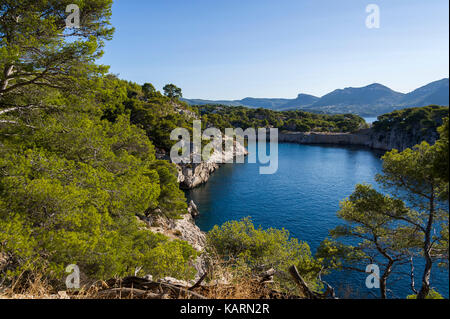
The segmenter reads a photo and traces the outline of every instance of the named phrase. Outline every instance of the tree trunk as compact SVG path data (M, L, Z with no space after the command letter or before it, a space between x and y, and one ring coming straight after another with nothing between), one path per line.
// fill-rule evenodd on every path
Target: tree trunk
M383 274L380 279L380 295L381 299L387 299L387 279L391 273L392 272L392 268L394 263L393 260L389 260L388 264Z
M424 257L426 262L424 271L422 279L422 286L417 296L417 299L424 299L428 296L430 289L430 280L431 270L433 262L431 256L431 233L434 220L434 190L432 187L432 194L430 200L430 209L428 221L425 234L424 247Z

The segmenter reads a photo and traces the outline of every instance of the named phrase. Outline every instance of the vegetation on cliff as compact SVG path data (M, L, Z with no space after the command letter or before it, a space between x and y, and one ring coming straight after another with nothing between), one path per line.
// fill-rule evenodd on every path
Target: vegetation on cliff
M352 132L366 126L364 119L357 115L353 114L345 114L333 115L317 114L298 110L294 111L277 111L261 108L255 109L237 106L211 105L196 106L199 110L203 119L208 125L222 129L229 127L239 127L245 129L251 127L255 128L262 127L275 127L281 130L306 132L310 131L327 132Z
M384 132L392 130L396 128L408 133L413 133L415 129L417 132L422 138L428 134L433 133L437 133L437 128L443 124L443 118L448 117L449 113L449 109L448 107L433 105L428 105L430 106L409 108L398 110L379 116L373 124L374 129L379 132Z
M110 38L113 30L109 26L111 0L98 0L79 3L84 13L81 29L65 29L65 7L73 1L37 1L1 2L0 83L0 228L1 282L11 282L30 273L40 273L61 284L65 266L76 263L85 275L92 279L102 279L130 274L152 274L157 277L170 275L190 278L194 271L190 262L197 254L187 243L149 232L138 219L146 215L159 214L175 218L186 212L185 196L178 188L175 166L166 161L155 159L155 149L148 135L164 146L166 136L154 132L167 132L166 125L178 125L176 115L168 115L175 108L170 99L151 89L122 81L113 76L105 75L107 68L93 63L101 54L103 40ZM146 100L146 109L152 109L152 114L147 116L147 132L132 124L143 109L141 98ZM153 129L151 120L161 125ZM68 35L75 41L65 41Z
M88 282L119 276L152 274L155 279L166 276L175 276L181 279L191 279L195 273L193 262L198 254L188 243L151 232L147 223L156 213L173 219L187 212L186 198L178 186L175 166L166 161L156 159L155 148L169 149L172 144L169 133L176 127L192 128L192 120L198 117L197 110L178 100L182 91L174 85L165 86L165 96L148 83L141 85L121 80L107 73L107 67L94 63L102 54L103 41L111 37L113 29L109 27L111 0L84 1L79 4L84 13L80 29L66 29L64 19L67 2L30 1L0 1L1 16L0 23L0 85L0 284L5 285L33 280L33 276L43 278L56 288L63 286L66 265L77 264ZM302 246L293 246L289 253L309 256L309 251ZM289 245L284 234L276 245Z

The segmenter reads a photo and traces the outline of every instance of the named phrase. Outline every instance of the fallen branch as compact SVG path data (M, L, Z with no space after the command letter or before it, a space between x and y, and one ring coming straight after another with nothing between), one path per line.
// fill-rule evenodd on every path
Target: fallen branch
M322 295L322 297L327 298L325 297L329 296L333 299L338 299L335 294L335 292L334 288L325 281L323 280L321 276L323 269L322 267L318 275L319 281L321 281L327 288L327 290Z
M299 287L301 291L302 294L309 299L318 299L318 298L317 294L312 291L307 285L306 283L300 275L295 265L294 265L289 268L289 271L294 280Z
M176 294L178 299L180 297L183 297L195 299L206 299L206 297L192 291L190 291L188 287L182 287L171 284L159 282L155 282L142 278L133 276L129 276L118 282L118 284L122 287L137 288L145 291L149 290L162 292L167 294L168 293Z
M205 272L195 284L188 289L189 290L191 291L192 290L200 286L203 281L206 277L207 276L207 272Z
M165 295L159 294L158 294L148 291L138 289L130 288L122 287L124 288L115 288L103 290L98 292L98 296L100 297L109 298L124 298L133 297L151 299L163 299Z

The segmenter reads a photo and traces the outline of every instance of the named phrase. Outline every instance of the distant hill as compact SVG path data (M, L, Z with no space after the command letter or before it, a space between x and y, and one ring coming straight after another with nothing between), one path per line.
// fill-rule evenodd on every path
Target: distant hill
M380 114L386 113L386 107L391 106L398 105L404 94L394 91L383 85L375 83L361 88L352 88L338 89L330 93L325 95L308 108L309 108L326 113L354 113L364 115L371 115L373 111L374 111Z
M249 97L239 100L214 100L192 99L181 99L191 105L200 105L215 104L219 104L229 106L244 106L253 108L257 108L261 107L275 110L279 108L283 105L293 100L290 99L279 98L253 98Z
M418 106L434 104L439 105L449 105L449 79L443 79L428 84L417 89L405 95L402 100L402 105L407 106Z
M241 100L216 100L183 99L188 103L192 105L221 104L231 106L244 106L252 108L266 108L274 110L291 110L298 109L327 114L352 113L364 116L376 116L396 110L408 107L423 106L433 104L447 106L449 105L449 79L447 78L430 83L406 94L395 91L381 84L376 83L363 87L355 88L351 87L335 90L321 97L322 98L306 94L300 94L294 99L272 98L254 98L248 97Z
M308 107L312 105L320 99L320 98L317 97L312 95L304 94L303 95L302 93L298 95L296 99L289 100L289 101L279 107L279 110L288 110Z
M240 101L241 104L245 106L249 106L259 108L259 107L273 109L278 109L283 105L290 101L290 99L274 98L254 98L248 97L241 100Z

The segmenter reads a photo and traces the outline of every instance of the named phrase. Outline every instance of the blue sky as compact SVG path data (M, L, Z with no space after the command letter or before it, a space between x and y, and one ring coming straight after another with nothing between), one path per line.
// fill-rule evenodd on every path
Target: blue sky
M110 71L125 79L140 83L151 82L160 90L165 83L173 83L182 88L184 97L211 99L240 99L248 96L257 97L277 97L294 98L299 92L321 96L337 88L364 86L376 82L381 83L401 92L406 92L449 75L449 0L338 0L124 0L114 0L112 24L117 29L113 40L106 43L105 54L100 62L111 66ZM380 29L368 29L365 25L367 5L373 3L380 6Z

